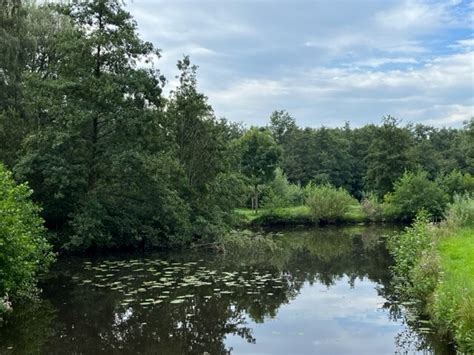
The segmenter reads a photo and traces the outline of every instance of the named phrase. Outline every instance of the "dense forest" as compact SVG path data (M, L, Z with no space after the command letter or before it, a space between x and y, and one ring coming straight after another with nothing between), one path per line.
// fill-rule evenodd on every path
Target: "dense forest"
M42 209L41 215L50 233L49 239L57 249L73 251L109 247L137 247L176 246L200 239L211 240L232 226L236 217L233 212L236 207L267 205L276 200L275 177L297 190L309 185L340 187L359 200L369 196L381 200L392 192L395 183L408 171L412 171L431 183L435 181L448 188L447 195L472 189L474 169L474 120L469 120L462 129L432 127L421 124L403 124L397 119L386 115L380 125L308 128L298 127L292 115L284 110L272 112L267 127L246 128L216 116L205 95L198 90L197 69L187 56L177 61L179 85L168 95L163 95L167 79L158 71L160 52L154 45L140 39L136 23L120 2L108 0L55 5L27 6L18 1L3 1L0 23L2 34L0 121L0 159L18 183L26 182L33 191L32 198ZM279 202L296 205L305 196L289 196L296 201Z

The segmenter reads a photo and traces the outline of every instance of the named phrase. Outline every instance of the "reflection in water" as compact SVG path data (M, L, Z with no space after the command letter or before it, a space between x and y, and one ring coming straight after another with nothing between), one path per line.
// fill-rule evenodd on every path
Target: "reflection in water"
M415 342L403 339L402 311L394 305L389 272L390 259L386 252L381 234L391 231L378 228L352 227L286 231L279 236L283 250L268 258L247 260L246 256L233 257L194 253L178 254L124 255L93 260L77 259L59 262L44 282L43 301L38 304L19 306L0 329L0 353L28 354L33 353L57 354L70 353L121 353L198 354L257 353L386 354L408 350ZM427 347L427 343L422 341L420 347Z

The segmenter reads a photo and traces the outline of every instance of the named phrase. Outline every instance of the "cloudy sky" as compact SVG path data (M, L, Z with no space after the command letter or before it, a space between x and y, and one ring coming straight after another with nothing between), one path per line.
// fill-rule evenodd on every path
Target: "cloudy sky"
M176 60L189 53L192 61L199 66L198 77L200 89L207 95L217 115L249 125L266 125L270 113L276 109L287 109L302 126L339 126L348 121L354 126L380 122L382 116L390 114L408 122L421 122L441 126L460 127L463 121L474 115L474 1L370 0L294 0L282 1L220 0L170 1L134 0L126 6L137 21L140 35L162 50L163 57L156 64L169 80L168 88L175 86Z

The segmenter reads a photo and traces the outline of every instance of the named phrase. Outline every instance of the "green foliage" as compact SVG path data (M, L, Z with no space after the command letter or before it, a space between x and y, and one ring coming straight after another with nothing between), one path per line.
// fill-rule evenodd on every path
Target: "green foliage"
M251 128L241 137L238 143L241 156L240 161L241 171L248 179L253 189L252 205L253 209L258 210L259 198L259 191L258 186L265 184L273 179L279 158L280 154L280 149L271 135L267 130L262 130L255 128Z
M273 178L278 161L280 152L276 143L268 131L255 128L253 128L244 133L244 134L240 140L241 164L242 171L250 180L253 185L265 184Z
M41 205L46 227L56 232L54 240L57 247L72 251L99 248L178 246L196 239L210 240L227 231L235 223L233 209L244 205L250 194L254 210L258 209L260 194L266 211L280 209L285 212L272 220L306 221L306 214L286 216L285 208L302 206L313 187L301 188L311 182L343 188L358 199L363 199L363 191L371 191L379 197L393 190L393 185L406 169L423 168L431 180L435 179L448 196L473 191L473 120L467 121L462 129L439 129L423 125L401 127L398 120L386 116L381 126L369 125L354 129L347 124L341 128L300 128L293 117L284 110L272 112L268 127L246 129L216 117L204 93L198 91L197 68L186 56L178 61L178 86L165 98L162 94L166 79L154 68L161 51L139 37L136 23L119 0L78 1L39 5L12 0L1 3L0 16L0 161L12 170L16 179L28 183L34 191L32 198ZM393 217L411 218L421 205L439 216L443 207L430 184L428 202L386 203L381 205L373 199L366 198L361 206L353 203L344 213L344 221L385 220ZM341 219L339 210L322 219Z
M262 204L264 208L270 208L298 206L303 204L305 199L304 192L300 185L290 183L281 168L277 168L275 171L275 176L273 180L267 184L267 190L265 195L262 200Z
M359 204L347 191L341 188L336 188L330 185L323 185L317 186L312 184L305 189L309 190L306 201L306 205L310 208L312 217L317 221L327 223L332 223L344 220L345 215L349 210L351 206Z
M451 233L444 238L441 239L437 248L439 256L441 268L443 272L433 296L429 311L437 327L445 334L451 335L455 339L459 351L463 353L472 353L474 349L474 281L472 276L474 273L474 231L472 227L461 229L451 229ZM471 199L471 204L474 203Z
M303 205L304 206L290 207L282 207L269 209L265 209L256 217L251 220L251 225L268 226L283 226L306 225L314 225L316 221L314 219L309 208Z
M289 179L293 183L298 183L305 185L312 181L319 184L330 183L335 186L349 188L352 176L351 171L352 164L349 149L349 143L346 130L336 129L331 129L324 127L316 130L308 128L302 129L293 129L287 134L283 143L282 166Z
M277 143L280 144L284 142L286 138L291 132L297 128L295 120L289 113L284 110L275 111L271 114L270 118L270 122L269 129Z
M434 218L440 218L442 215L447 202L447 195L435 181L429 180L426 172L422 171L415 172L405 172L400 179L395 182L393 193L387 194L384 200L394 207L396 216L403 220L408 220L413 219L420 210L427 210Z
M384 219L384 207L375 194L372 193L367 195L362 199L361 204L362 210L364 214L368 219L368 220L372 222L381 221Z
M412 138L408 129L399 127L399 121L393 117L388 116L383 119L383 124L378 130L370 146L367 156L365 157L367 165L366 180L366 191L371 191L382 197L388 192L390 192L394 183L402 175L405 170L410 168L411 164L409 157L409 150L412 143Z
M459 195L466 194L474 195L474 176L467 172L463 173L458 170L454 170L447 174L442 174L437 177L436 181L450 198L451 202L455 195Z
M474 233L472 224L474 213L474 200L467 196L461 197L457 196L453 203L449 205L446 215L446 221L437 226L430 224L426 212L421 213L415 220L412 226L407 228L403 234L390 237L388 241L388 247L395 260L395 264L393 268L395 285L403 302L407 301L415 305L414 311L419 314L429 316L433 325L440 335L454 338L459 352L470 353L474 350L474 278Z
M9 139L0 140L0 158L13 166L15 175L20 181L28 181L34 191L33 198L41 204L47 227L57 231L57 246L71 251L101 248L174 246L185 244L195 238L212 237L227 229L232 220L233 210L243 197L243 178L237 171L237 154L232 143L239 135L238 129L225 121L216 119L206 97L197 91L196 69L187 57L179 61L179 85L166 100L161 96L165 78L150 63L161 56L159 50L139 38L135 21L117 0L98 0L54 5L31 6L27 11L28 34L36 45L21 76L24 100L21 112L16 109L0 111L0 133ZM25 125L18 124L24 117Z
M474 199L466 195L455 195L454 201L447 206L445 214L445 221L447 225L451 228L466 227L474 227Z
M33 296L35 290L38 273L45 271L54 259L49 245L45 237L45 231L43 227L43 221L39 216L40 209L30 201L31 191L26 184L16 185L13 180L11 174L0 163L0 296L0 311L8 309L8 300L5 295L14 300L23 297Z
M390 237L387 244L390 252L394 258L395 262L393 269L398 285L397 285L404 299L409 299L413 298L426 302L426 299L436 286L437 278L437 266L432 264L436 259L432 257L432 253L434 246L433 233L430 226L428 215L425 211L421 211L417 216L412 225L406 228L402 234L396 235Z

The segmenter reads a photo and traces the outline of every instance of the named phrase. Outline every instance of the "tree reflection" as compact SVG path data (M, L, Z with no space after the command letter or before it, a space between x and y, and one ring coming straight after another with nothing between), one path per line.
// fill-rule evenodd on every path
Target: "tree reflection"
M156 260L166 258L172 263L181 264L191 260L200 260L195 269L235 274L235 282L225 282L218 279L198 286L177 284L167 299L155 304L124 304L125 291L81 285L72 280L94 277L84 271L82 259L59 264L46 281L44 302L20 308L8 317L6 326L0 327L0 353L6 352L11 345L17 353L132 353L189 354L229 354L233 349L226 347L226 336L237 336L250 343L258 341L253 335L252 322L261 323L276 316L279 309L297 297L305 283L320 283L329 288L343 278L349 277L349 287L356 287L358 280L368 279L377 284L378 293L388 301L384 306L391 310L391 316L396 320L402 312L392 305L393 292L391 288L389 266L391 262L380 236L386 232L378 228L331 228L287 231L282 237L282 250L269 258L260 260L196 254L157 254L143 258L144 271ZM135 273L128 286L138 289L150 278L149 274ZM131 273L126 261L121 268L114 266L117 279L126 279ZM158 298L147 289L143 297ZM184 297L182 303L173 304L168 301ZM256 274L265 276L256 279Z

